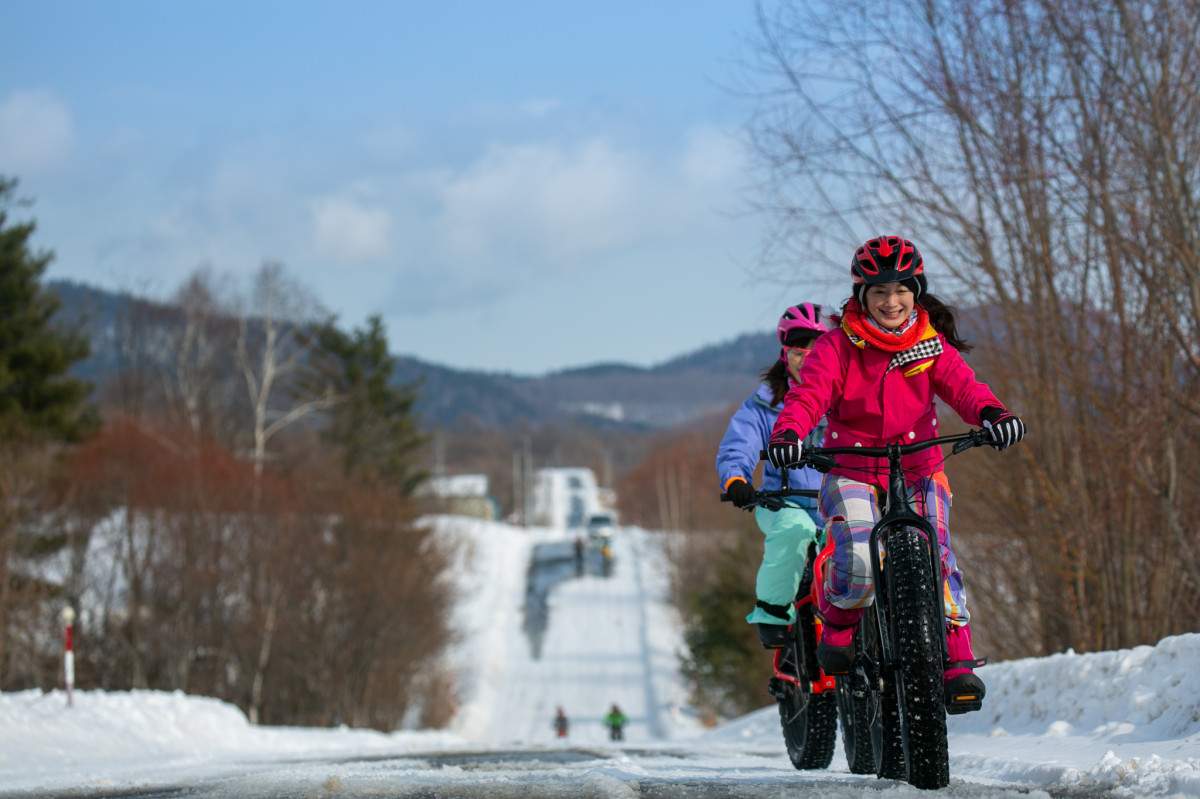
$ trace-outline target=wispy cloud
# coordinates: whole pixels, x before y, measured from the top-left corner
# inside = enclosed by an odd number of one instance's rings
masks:
[[[263,259],[278,260],[320,292],[345,297],[343,307],[420,315],[493,305],[502,297],[576,283],[579,277],[602,273],[618,260],[722,256],[729,238],[730,218],[722,212],[736,207],[743,166],[737,146],[724,130],[711,126],[693,127],[665,145],[623,131],[575,135],[576,124],[490,137],[488,142],[469,136],[447,143],[393,126],[395,147],[381,147],[375,139],[258,137],[210,140],[173,156],[166,169],[130,158],[125,150],[107,185],[119,208],[139,221],[132,227],[97,221],[105,268],[129,268],[138,263],[170,283],[204,262],[235,274],[252,271]],[[354,270],[350,281],[337,268]],[[153,184],[153,197],[141,190]]]
[[[531,117],[539,119],[545,118],[557,109],[561,107],[560,101],[553,99],[531,99],[519,105],[519,110]]]
[[[316,201],[313,208],[315,244],[319,253],[343,264],[382,259],[390,254],[389,234],[391,223],[388,211],[379,207],[369,207],[356,199],[341,197],[330,197]]]
[[[592,140],[568,149],[553,145],[491,146],[483,157],[462,172],[451,176],[441,189],[438,227],[449,256],[462,259],[517,260],[552,268],[569,268],[582,260],[629,244],[643,224],[632,211],[640,202],[640,190],[648,175],[633,152],[620,152],[602,140]]]
[[[727,188],[744,178],[747,167],[747,154],[742,143],[736,140],[728,131],[712,126],[701,126],[689,131],[680,162],[681,176],[691,185],[700,187]]]
[[[409,199],[429,223],[410,227],[417,234],[400,245],[400,270],[394,300],[396,307],[415,312],[434,311],[447,300],[461,305],[491,300],[537,281],[553,281],[582,269],[601,268],[608,258],[640,248],[665,251],[679,246],[694,247],[722,237],[721,227],[728,222],[720,208],[733,208],[744,163],[738,145],[723,131],[708,127],[693,130],[671,157],[657,157],[635,146],[620,146],[602,136],[571,143],[492,144],[467,167],[426,172]],[[412,211],[397,216],[415,217]]]
[[[0,102],[0,170],[20,175],[43,171],[61,164],[71,153],[74,147],[74,138],[72,116],[68,107],[54,93],[44,90],[15,90]]]

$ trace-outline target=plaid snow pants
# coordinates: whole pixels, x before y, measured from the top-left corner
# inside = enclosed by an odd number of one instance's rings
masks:
[[[820,493],[821,510],[826,520],[827,541],[832,540],[833,553],[826,571],[825,593],[831,604],[845,609],[864,608],[873,601],[873,576],[870,564],[869,534],[880,517],[879,501],[883,489],[847,477],[830,474],[824,478]],[[945,615],[949,624],[964,626],[969,620],[961,571],[957,568],[955,556],[950,545],[948,523],[951,495],[944,472],[940,472],[908,482],[915,511],[929,521],[937,532],[940,547]]]

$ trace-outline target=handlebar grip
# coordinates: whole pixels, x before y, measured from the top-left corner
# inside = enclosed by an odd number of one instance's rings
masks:
[[[782,471],[784,482],[784,487],[787,487],[787,475],[791,470],[809,466],[822,473],[827,473],[837,465],[833,457],[814,453],[806,449],[802,455],[802,462]],[[759,454],[760,460],[768,460],[768,450],[760,450]]]

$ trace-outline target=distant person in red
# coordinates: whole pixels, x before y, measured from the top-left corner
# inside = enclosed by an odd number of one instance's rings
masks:
[[[559,706],[553,722],[553,726],[556,732],[557,737],[562,738],[566,738],[568,734],[569,722],[564,712],[563,708]]]

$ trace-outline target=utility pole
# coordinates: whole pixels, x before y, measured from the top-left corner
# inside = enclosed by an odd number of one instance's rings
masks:
[[[523,486],[524,492],[523,506],[525,510],[523,514],[523,526],[529,526],[531,522],[530,513],[532,507],[531,496],[533,489],[533,463],[531,438],[525,435],[524,442],[523,470],[524,474]]]
[[[525,513],[524,500],[524,483],[522,454],[520,449],[514,449],[512,455],[512,491],[513,515],[517,523],[524,526]]]

